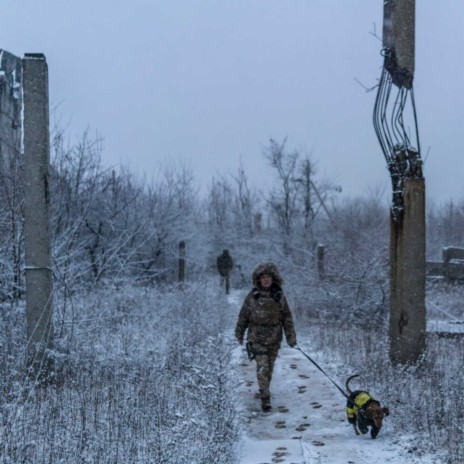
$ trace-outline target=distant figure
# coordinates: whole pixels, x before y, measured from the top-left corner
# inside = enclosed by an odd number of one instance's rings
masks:
[[[226,294],[229,294],[230,286],[230,273],[234,266],[233,260],[229,253],[228,249],[224,249],[222,254],[217,258],[217,268],[219,273],[221,277],[221,286],[225,285]]]

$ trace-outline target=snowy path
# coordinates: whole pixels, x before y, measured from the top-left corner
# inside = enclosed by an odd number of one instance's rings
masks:
[[[298,464],[367,464],[372,462],[401,464],[432,463],[431,459],[427,457],[418,458],[407,451],[414,448],[411,438],[405,435],[394,433],[387,418],[377,440],[371,440],[370,435],[356,436],[351,426],[347,423],[345,413],[345,398],[322,373],[313,366],[298,350],[287,347],[284,341],[276,362],[271,388],[273,409],[269,414],[260,411],[260,400],[254,397],[258,389],[254,361],[249,363],[244,347],[236,347],[233,352],[233,360],[239,382],[238,393],[239,407],[243,423],[243,435],[239,450],[240,464],[271,464],[275,463]]]

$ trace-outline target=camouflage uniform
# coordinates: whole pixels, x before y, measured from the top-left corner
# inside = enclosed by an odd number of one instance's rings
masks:
[[[283,280],[274,264],[270,262],[266,262],[259,265],[252,274],[253,288],[247,295],[240,311],[235,331],[235,335],[239,343],[242,344],[245,332],[247,329],[247,340],[251,345],[256,360],[257,370],[257,379],[264,410],[266,405],[270,406],[270,387],[274,365],[282,339],[282,329],[285,334],[288,345],[292,347],[296,345],[296,335],[291,312],[287,301],[281,287]],[[259,279],[264,274],[272,276],[272,285],[268,290],[261,287]]]
[[[219,273],[221,277],[221,285],[225,285],[226,293],[229,294],[230,282],[230,273],[234,265],[233,260],[229,253],[228,249],[224,249],[222,254],[217,258],[217,268]]]

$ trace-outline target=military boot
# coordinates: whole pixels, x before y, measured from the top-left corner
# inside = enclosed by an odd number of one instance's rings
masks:
[[[268,397],[262,397],[261,400],[261,407],[263,412],[267,412],[271,410],[272,407],[271,406],[270,398]]]

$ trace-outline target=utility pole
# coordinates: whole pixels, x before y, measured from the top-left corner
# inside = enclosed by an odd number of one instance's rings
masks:
[[[25,228],[26,309],[27,317],[28,363],[29,373],[34,376],[43,379],[48,377],[53,366],[51,357],[48,352],[53,342],[52,309],[53,283],[51,265],[50,197],[49,184],[49,162],[50,158],[48,69],[44,54],[25,54],[23,59],[24,129]]]
[[[393,363],[408,364],[416,362],[425,350],[426,313],[425,308],[425,276],[426,268],[425,245],[425,181],[423,174],[416,110],[414,101],[413,84],[415,61],[415,0],[384,0],[383,49],[384,63],[374,109],[374,126],[391,175],[393,193],[390,220],[390,315],[389,324],[390,358]],[[413,124],[411,128],[404,125],[405,116],[411,117]],[[391,92],[395,92],[396,96],[391,97]]]

